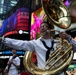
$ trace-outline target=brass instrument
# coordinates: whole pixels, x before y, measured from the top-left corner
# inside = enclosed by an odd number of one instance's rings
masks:
[[[69,13],[68,10],[64,4],[61,0],[42,0],[42,5],[46,15],[47,15],[48,19],[52,22],[57,26],[64,29],[69,28],[71,23],[71,18]]]
[[[39,68],[33,63],[31,59],[33,52],[29,52],[28,50],[24,56],[24,58],[23,62],[26,69],[31,73],[35,75],[58,75],[64,71],[64,69],[68,67],[71,62],[73,58],[73,53],[74,55],[73,51],[72,46],[69,42],[68,44],[68,41],[64,39],[58,38],[58,39],[60,42],[58,45],[56,50],[49,55],[49,58],[46,62],[44,69]],[[69,27],[70,27],[71,20],[70,15],[67,9],[64,4],[61,0],[42,0],[42,5],[48,20],[49,20],[49,23],[52,23],[56,25],[61,28],[65,29]]]

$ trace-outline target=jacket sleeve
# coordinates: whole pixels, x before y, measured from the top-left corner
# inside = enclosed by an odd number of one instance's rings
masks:
[[[7,46],[15,49],[27,51],[34,51],[34,48],[33,41],[26,41],[14,39],[6,38],[5,39],[1,41]]]
[[[72,37],[71,40],[68,41],[72,44],[74,52],[76,52],[76,39],[75,41]]]

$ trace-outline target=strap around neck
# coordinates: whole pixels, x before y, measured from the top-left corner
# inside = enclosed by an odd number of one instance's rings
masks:
[[[46,41],[44,41],[40,39],[45,47],[47,48],[46,57],[46,62],[48,60],[50,52],[50,50],[54,50],[53,46],[54,42],[54,40],[50,43],[52,43],[51,47],[48,47],[45,42]]]
[[[54,48],[53,47],[54,41],[53,39],[51,47],[48,47],[45,42],[46,41],[44,41],[41,39],[40,39],[45,47],[48,49]]]

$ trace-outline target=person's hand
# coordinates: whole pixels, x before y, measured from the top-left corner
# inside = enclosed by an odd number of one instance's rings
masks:
[[[9,66],[12,62],[13,64],[13,60],[9,60],[8,64]]]
[[[69,35],[65,32],[60,32],[59,36],[60,38],[68,40],[70,36],[71,35]]]
[[[7,69],[5,69],[4,72],[5,75],[7,73]]]
[[[66,71],[67,74],[70,75],[71,75],[71,72],[70,71]]]
[[[10,60],[9,63],[13,63],[13,60]]]

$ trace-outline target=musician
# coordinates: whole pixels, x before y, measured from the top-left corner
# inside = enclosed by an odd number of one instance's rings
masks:
[[[20,67],[20,59],[16,54],[16,50],[14,49],[12,49],[12,57],[11,55],[8,61],[7,65],[4,72],[7,73],[9,74],[7,75],[18,75],[18,71]]]
[[[56,49],[57,43],[55,43],[60,41],[54,39],[51,35],[50,32],[51,34],[50,30],[52,29],[52,25],[48,25],[50,24],[47,22],[42,22],[40,26],[41,37],[36,40],[25,41],[21,40],[13,39],[8,38],[0,37],[0,42],[1,40],[3,44],[4,43],[6,45],[15,49],[22,50],[27,51],[25,50],[31,51],[35,51],[37,56],[37,63],[38,67],[43,69],[45,67],[45,63],[47,60],[49,55],[49,51],[51,53],[52,52]],[[72,42],[74,47],[75,50],[76,48],[76,42],[72,39],[69,41]],[[64,75],[64,73],[59,74],[62,75]],[[61,35],[60,33],[60,37],[64,38],[61,36]],[[65,35],[68,36],[68,35],[69,34]],[[66,38],[69,39],[69,38],[70,37]]]

